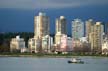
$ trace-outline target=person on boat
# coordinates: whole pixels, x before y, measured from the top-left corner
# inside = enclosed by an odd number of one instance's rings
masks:
[[[72,62],[77,62],[76,58],[74,58],[73,57]]]

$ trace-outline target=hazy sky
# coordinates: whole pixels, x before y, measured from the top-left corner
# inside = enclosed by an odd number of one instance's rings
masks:
[[[54,8],[54,9],[56,8],[60,9],[58,8],[68,8],[69,7],[74,8],[84,6],[91,6],[95,5],[93,6],[98,5],[107,5],[108,4],[108,0],[0,0],[0,8],[10,8],[25,9],[30,9],[43,8],[43,9]]]
[[[34,15],[38,15],[39,10],[40,11],[44,11],[51,19],[51,23],[50,27],[54,29],[49,32],[54,33],[55,23],[55,18],[60,17],[58,16],[63,15],[67,18],[68,28],[69,26],[68,30],[68,33],[71,33],[71,29],[70,24],[71,26],[71,21],[76,18],[79,18],[83,20],[84,21],[90,19],[88,18],[92,18],[96,21],[99,21],[108,22],[108,0],[0,0],[0,32],[20,32],[24,31],[29,32],[33,32],[34,20]]]

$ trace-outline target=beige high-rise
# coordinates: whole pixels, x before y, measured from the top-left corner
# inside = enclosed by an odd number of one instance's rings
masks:
[[[55,27],[56,31],[55,40],[55,44],[60,44],[60,42],[62,34],[67,34],[66,28],[66,24],[67,24],[66,20],[64,16],[60,16],[60,18],[56,19],[56,29]]]
[[[60,16],[60,18],[56,19],[56,35],[58,32],[62,34],[66,34],[66,22],[67,24],[65,17],[64,16]]]
[[[98,51],[101,50],[102,44],[103,39],[104,27],[101,22],[95,22],[97,23],[93,25],[93,29],[89,36],[90,41],[91,45],[91,49],[96,52],[100,52]]]
[[[39,16],[35,16],[34,19],[34,37],[42,38],[43,36],[48,35],[49,35],[49,27],[50,21],[48,16],[46,16],[46,14],[41,12],[40,11]]]
[[[86,28],[85,26],[86,30],[86,33],[87,41],[90,42],[89,38],[90,34],[93,30],[93,25],[96,23],[91,19],[90,19],[84,23],[87,23],[85,24]]]

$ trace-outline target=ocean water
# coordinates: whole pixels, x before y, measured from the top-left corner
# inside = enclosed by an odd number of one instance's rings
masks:
[[[0,57],[0,71],[108,71],[108,57],[78,57],[81,58],[85,63],[83,64],[69,64],[66,62],[72,58],[44,58],[28,57]]]

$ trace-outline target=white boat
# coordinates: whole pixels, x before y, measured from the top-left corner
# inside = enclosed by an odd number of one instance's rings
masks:
[[[83,64],[85,62],[80,60],[82,59],[73,58],[70,60],[68,60],[68,63],[74,63]]]

